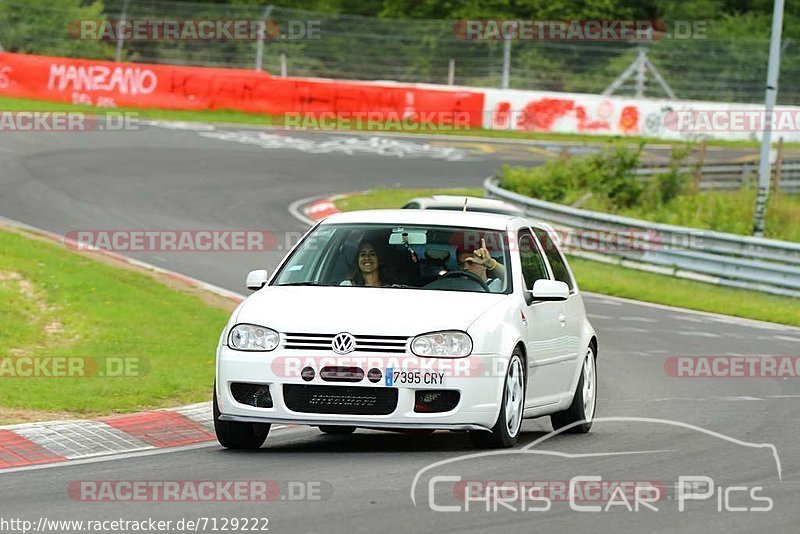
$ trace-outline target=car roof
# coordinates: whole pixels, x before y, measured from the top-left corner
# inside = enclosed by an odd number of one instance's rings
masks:
[[[446,208],[462,208],[464,204],[465,199],[467,199],[467,212],[470,208],[483,209],[492,209],[503,210],[507,212],[517,213],[521,215],[524,213],[522,209],[512,204],[496,199],[469,196],[447,195],[433,195],[428,197],[419,197],[409,200],[406,204],[413,202],[419,203],[422,208],[427,209]]]
[[[468,212],[407,209],[387,209],[385,210],[366,210],[337,213],[325,219],[323,224],[371,223],[380,224],[412,224],[459,227],[470,227],[495,230],[506,230],[512,221],[519,218],[522,224],[528,224],[524,219],[513,215],[479,212]]]

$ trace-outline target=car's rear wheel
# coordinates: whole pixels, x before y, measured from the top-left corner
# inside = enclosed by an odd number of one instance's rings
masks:
[[[469,435],[474,445],[481,448],[501,448],[513,446],[518,441],[523,416],[525,389],[525,378],[521,352],[517,347],[513,353],[507,369],[505,378],[500,412],[496,423],[491,431],[470,431]]]
[[[566,410],[552,414],[550,418],[554,430],[559,430],[568,427],[564,432],[571,433],[586,433],[591,429],[595,414],[597,395],[597,384],[596,355],[594,349],[590,344],[586,352],[580,377],[572,403]]]
[[[352,434],[356,429],[356,427],[352,426],[324,425],[319,426],[320,431],[326,434],[335,435],[343,435]]]
[[[261,447],[265,441],[271,428],[271,424],[249,423],[245,423],[220,420],[220,412],[218,406],[215,384],[214,390],[213,405],[213,417],[216,436],[220,444],[224,447],[230,449],[257,449]]]

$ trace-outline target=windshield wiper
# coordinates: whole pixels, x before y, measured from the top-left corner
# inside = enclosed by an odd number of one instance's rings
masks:
[[[329,284],[323,284],[319,282],[313,281],[305,281],[303,282],[293,282],[289,283],[277,284],[279,287],[288,286],[326,286]]]

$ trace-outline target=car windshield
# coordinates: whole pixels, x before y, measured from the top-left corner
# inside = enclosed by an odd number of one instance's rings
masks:
[[[504,293],[511,293],[511,282],[506,270],[510,259],[506,234],[502,231],[439,226],[362,224],[322,224],[307,236],[281,268],[272,284],[279,286],[298,285],[363,287]]]

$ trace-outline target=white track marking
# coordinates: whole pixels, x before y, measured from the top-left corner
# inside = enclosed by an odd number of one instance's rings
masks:
[[[650,333],[650,330],[645,329],[641,328],[626,326],[622,326],[620,327],[609,327],[603,328],[603,332],[614,332],[635,333]]]
[[[711,338],[717,338],[722,337],[718,334],[709,332],[695,331],[681,331],[677,332],[681,335],[688,336],[706,337]]]
[[[665,310],[687,315],[692,315],[730,324],[746,325],[750,327],[774,330],[789,330],[800,333],[800,327],[726,315],[677,307],[668,305],[639,301],[627,298],[582,291],[581,293],[585,295],[601,301],[606,304],[611,303],[612,299],[618,304],[624,303],[652,308],[661,310]],[[677,319],[677,316],[671,316]]]
[[[657,323],[660,322],[654,319],[645,317],[628,316],[619,317],[619,320],[624,321],[638,322],[651,323]]]

